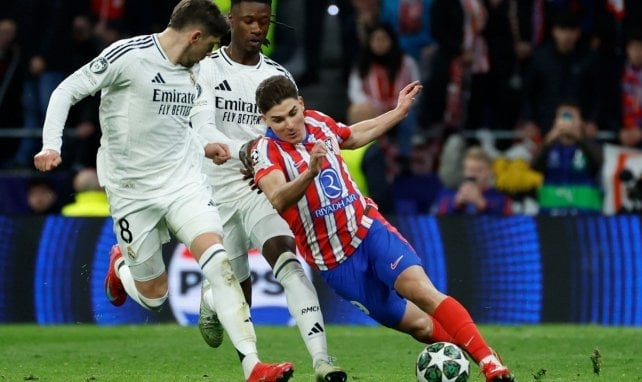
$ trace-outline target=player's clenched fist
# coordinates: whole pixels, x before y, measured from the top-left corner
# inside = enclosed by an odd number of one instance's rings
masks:
[[[212,159],[215,164],[220,165],[227,162],[231,157],[228,145],[221,143],[208,143],[205,147],[205,156],[210,159]]]
[[[310,153],[310,163],[309,168],[311,172],[315,175],[319,173],[322,167],[323,159],[327,153],[327,149],[326,144],[322,141],[318,141],[313,148]]]
[[[34,164],[37,169],[41,171],[48,171],[53,169],[57,167],[62,161],[61,157],[59,153],[53,150],[49,149],[44,149],[34,156]]]

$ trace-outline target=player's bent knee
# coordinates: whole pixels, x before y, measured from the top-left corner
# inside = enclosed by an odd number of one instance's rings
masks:
[[[197,235],[192,239],[188,242],[190,251],[195,258],[199,260],[202,255],[213,245],[217,245],[222,244],[223,240],[222,235],[218,232],[205,232]]]
[[[279,235],[266,240],[262,247],[262,253],[267,262],[272,266],[275,266],[278,260],[283,253],[294,253],[296,246],[294,240],[291,236],[283,235]]]

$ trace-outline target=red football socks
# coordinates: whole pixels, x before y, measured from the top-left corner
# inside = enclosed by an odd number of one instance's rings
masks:
[[[492,351],[487,344],[472,319],[469,313],[458,301],[451,297],[448,297],[440,303],[432,314],[434,321],[438,321],[444,331],[455,340],[451,341],[461,347],[470,354],[477,363],[485,357],[492,354]]]
[[[453,343],[455,341],[452,337],[434,317],[428,315],[432,322],[433,326],[433,331],[430,339],[430,343],[439,342],[449,342]]]

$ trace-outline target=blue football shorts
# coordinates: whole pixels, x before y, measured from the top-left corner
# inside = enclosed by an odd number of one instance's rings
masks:
[[[369,232],[355,252],[338,266],[330,270],[321,272],[322,278],[342,297],[383,325],[390,327],[398,326],[405,312],[407,301],[394,290],[394,284],[399,275],[407,268],[414,265],[421,265],[421,260],[409,243],[393,228],[386,221],[375,218]]]

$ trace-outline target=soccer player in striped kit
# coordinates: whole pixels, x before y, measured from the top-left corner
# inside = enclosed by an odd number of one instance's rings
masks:
[[[238,157],[239,150],[244,143],[265,134],[266,126],[261,123],[261,117],[255,102],[255,91],[261,81],[274,75],[283,75],[292,80],[290,73],[280,65],[261,53],[272,18],[271,0],[232,0],[230,16],[231,36],[229,45],[221,47],[201,62],[200,82],[202,86],[202,92],[191,112],[191,122],[194,129],[208,142],[226,142],[233,158],[218,167],[207,159],[204,164],[204,170],[209,180],[222,220],[225,233],[224,244],[237,277],[241,282],[247,301],[251,304],[251,282],[247,251],[253,248],[258,248],[272,268],[275,278],[283,287],[289,311],[294,319],[311,358],[317,380],[327,382],[344,382],[347,378],[346,372],[332,363],[328,354],[324,320],[316,292],[297,259],[293,234],[287,224],[277,213],[266,198],[249,187],[241,171],[243,167]],[[212,309],[212,298],[208,283],[204,281],[199,320],[199,328],[206,342],[213,347],[219,347],[223,338],[222,328],[218,325],[217,312]]]
[[[405,117],[421,88],[418,82],[411,83],[400,91],[396,108],[375,118],[347,126],[318,111],[305,110],[303,100],[290,80],[282,76],[274,76],[262,82],[256,92],[257,104],[264,120],[269,127],[265,137],[258,141],[250,155],[256,182],[276,209],[290,225],[300,250],[305,259],[338,294],[384,325],[408,333],[421,342],[449,341],[465,349],[479,365],[487,381],[514,381],[513,376],[487,344],[466,309],[456,300],[439,292],[430,281],[412,247],[381,215],[373,201],[363,196],[349,174],[339,149],[351,149],[363,146],[387,131]]]
[[[229,29],[225,18],[210,0],[181,0],[174,9],[167,27],[162,33],[135,37],[119,41],[106,48],[100,55],[64,80],[53,93],[48,107],[43,133],[43,150],[34,157],[34,165],[41,171],[51,170],[61,163],[61,138],[67,115],[72,104],[91,94],[101,90],[100,119],[102,137],[97,159],[99,180],[107,193],[118,243],[112,248],[109,271],[105,281],[106,294],[112,305],[121,306],[128,296],[147,309],[159,309],[168,297],[167,275],[162,256],[161,245],[169,240],[170,229],[181,242],[186,244],[212,286],[216,310],[240,357],[245,377],[248,381],[286,382],[293,374],[293,365],[289,363],[273,364],[261,363],[258,357],[255,331],[250,319],[250,312],[223,245],[221,219],[201,170],[203,154],[214,157],[221,147],[204,142],[199,150],[195,150],[197,140],[189,126],[189,113],[201,89],[197,81],[199,63]]]

